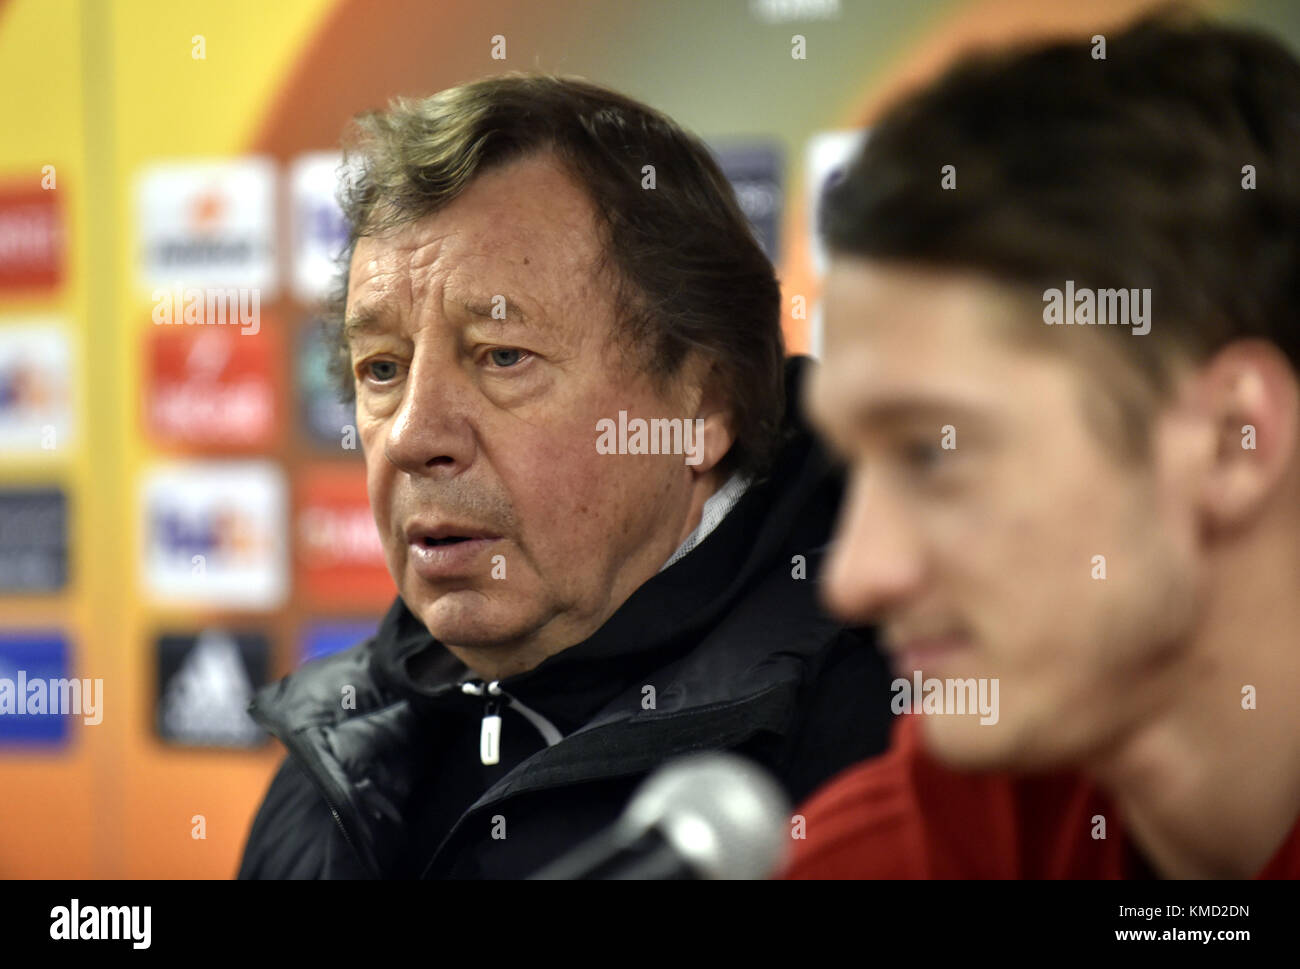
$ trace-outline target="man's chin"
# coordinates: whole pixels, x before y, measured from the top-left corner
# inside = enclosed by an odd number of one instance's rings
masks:
[[[458,590],[444,593],[431,601],[420,602],[413,610],[436,640],[444,644],[467,648],[482,648],[505,645],[518,642],[528,635],[534,625],[519,616],[518,612],[476,590]]]
[[[982,723],[979,714],[965,715],[922,715],[921,721],[922,740],[927,754],[948,768],[963,771],[1033,772],[1068,767],[1070,762],[1056,747],[1049,730],[1038,729],[1004,716],[994,722]]]
[[[979,714],[948,715],[944,714],[924,714],[919,717],[922,741],[928,755],[948,768],[965,771],[1016,770],[1019,766],[1011,728],[1001,723],[982,723]]]

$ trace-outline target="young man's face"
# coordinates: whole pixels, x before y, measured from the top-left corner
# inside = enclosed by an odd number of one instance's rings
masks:
[[[1072,342],[1142,338],[1112,328],[1054,328],[1052,337],[1028,332],[1036,320],[1008,291],[978,277],[845,258],[835,261],[827,282],[825,360],[809,387],[807,402],[812,419],[846,458],[851,476],[824,590],[831,609],[846,620],[880,622],[899,677],[998,677],[998,720],[985,726],[977,715],[925,716],[922,724],[930,751],[953,765],[1034,767],[1075,761],[1100,751],[1172,686],[1167,674],[1195,622],[1202,576],[1190,477],[1178,455],[1183,429],[1163,416],[1154,417],[1150,458],[1129,458],[1088,419],[1087,396],[1108,393],[1071,351]]]

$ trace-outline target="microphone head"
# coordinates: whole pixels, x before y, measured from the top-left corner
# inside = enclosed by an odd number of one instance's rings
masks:
[[[724,752],[709,752],[673,760],[648,778],[635,794],[618,825],[629,839],[638,838],[654,828],[703,879],[765,879],[783,863],[789,840],[788,823],[790,805],[782,789],[766,771],[744,757]]]

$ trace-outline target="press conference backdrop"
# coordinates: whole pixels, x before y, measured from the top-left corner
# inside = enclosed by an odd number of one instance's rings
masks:
[[[972,45],[1062,32],[1084,37],[1115,27],[1150,4],[1130,0],[1058,5],[1031,0],[860,2],[849,0],[663,0],[653,3],[558,0],[226,0],[177,4],[168,0],[0,0],[0,877],[229,877],[281,750],[243,713],[252,691],[304,662],[364,639],[395,594],[369,514],[353,414],[331,397],[316,310],[346,231],[333,199],[338,139],[346,119],[399,93],[422,94],[502,70],[535,69],[585,75],[665,110],[713,146],[784,285],[784,326],[792,351],[818,350],[821,254],[814,243],[811,202],[880,105]],[[1210,10],[1300,42],[1296,5],[1284,1],[1214,4]],[[196,291],[225,293],[225,325],[188,326]]]

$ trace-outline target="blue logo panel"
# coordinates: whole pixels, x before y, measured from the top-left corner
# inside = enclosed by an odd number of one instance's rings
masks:
[[[378,619],[370,621],[360,621],[317,623],[307,628],[302,636],[301,663],[316,660],[359,644],[375,634],[378,624]]]
[[[7,633],[0,636],[0,747],[66,745],[69,739],[72,721],[83,723],[78,713],[52,713],[48,685],[50,681],[69,678],[69,647],[63,636],[57,633]],[[29,704],[35,706],[36,693],[43,693],[42,706],[45,713],[28,712]]]

